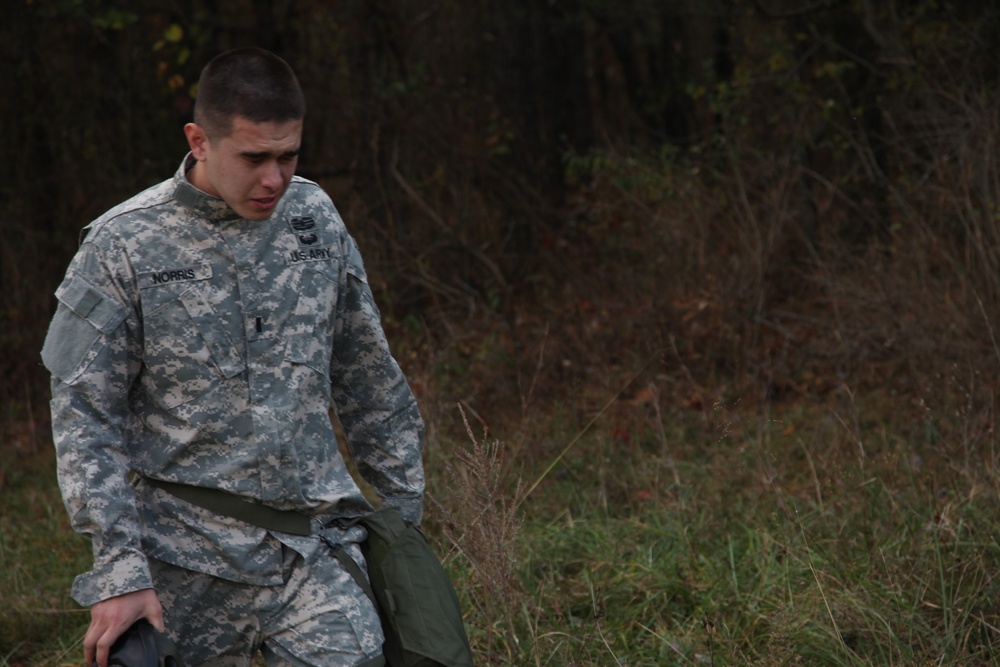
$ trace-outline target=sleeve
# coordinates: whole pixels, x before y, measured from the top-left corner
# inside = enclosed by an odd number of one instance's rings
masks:
[[[421,522],[425,481],[422,460],[424,425],[413,394],[400,368],[391,354],[368,282],[360,253],[352,237],[344,235],[345,270],[341,272],[338,312],[331,371],[333,396],[338,416],[344,429],[348,447],[357,464],[360,473],[386,503],[397,508],[405,519],[415,524]]]
[[[148,564],[140,545],[140,525],[133,492],[128,481],[129,466],[125,440],[129,386],[138,371],[140,353],[136,352],[134,311],[92,244],[83,244],[56,293],[58,304],[41,352],[42,361],[52,376],[51,414],[59,484],[73,529],[91,537],[94,557],[93,570],[76,577],[72,593],[75,600],[85,606],[132,591],[152,587]]]

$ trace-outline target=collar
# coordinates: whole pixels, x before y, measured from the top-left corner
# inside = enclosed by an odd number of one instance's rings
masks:
[[[187,178],[188,173],[195,163],[193,156],[189,151],[173,179],[176,186],[174,195],[176,200],[185,207],[190,209],[200,216],[210,221],[225,222],[242,218],[225,201],[220,198],[212,196],[195,187]]]

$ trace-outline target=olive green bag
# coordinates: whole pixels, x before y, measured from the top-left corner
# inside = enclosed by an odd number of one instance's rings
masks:
[[[359,567],[343,549],[335,546],[335,554],[375,603],[381,619],[385,638],[383,652],[389,667],[473,667],[470,644],[464,628],[460,604],[449,577],[419,528],[405,522],[394,508],[383,508],[368,515],[340,523],[345,526],[360,524],[368,530],[368,538],[361,546],[368,568],[368,580]]]

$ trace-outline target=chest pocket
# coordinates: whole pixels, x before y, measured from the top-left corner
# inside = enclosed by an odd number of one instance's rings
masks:
[[[144,368],[142,385],[150,399],[168,410],[196,399],[211,391],[221,381],[239,375],[246,367],[245,362],[226,331],[224,325],[209,302],[202,296],[196,287],[190,287],[175,298],[168,301],[144,318]]]

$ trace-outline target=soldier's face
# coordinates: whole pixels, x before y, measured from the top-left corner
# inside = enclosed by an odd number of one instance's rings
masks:
[[[193,156],[198,162],[188,175],[191,183],[202,191],[225,200],[236,213],[249,220],[263,220],[271,216],[281,198],[286,192],[296,168],[301,142],[302,120],[256,123],[238,116],[233,121],[230,135],[210,140],[200,126],[191,122],[184,128]]]

